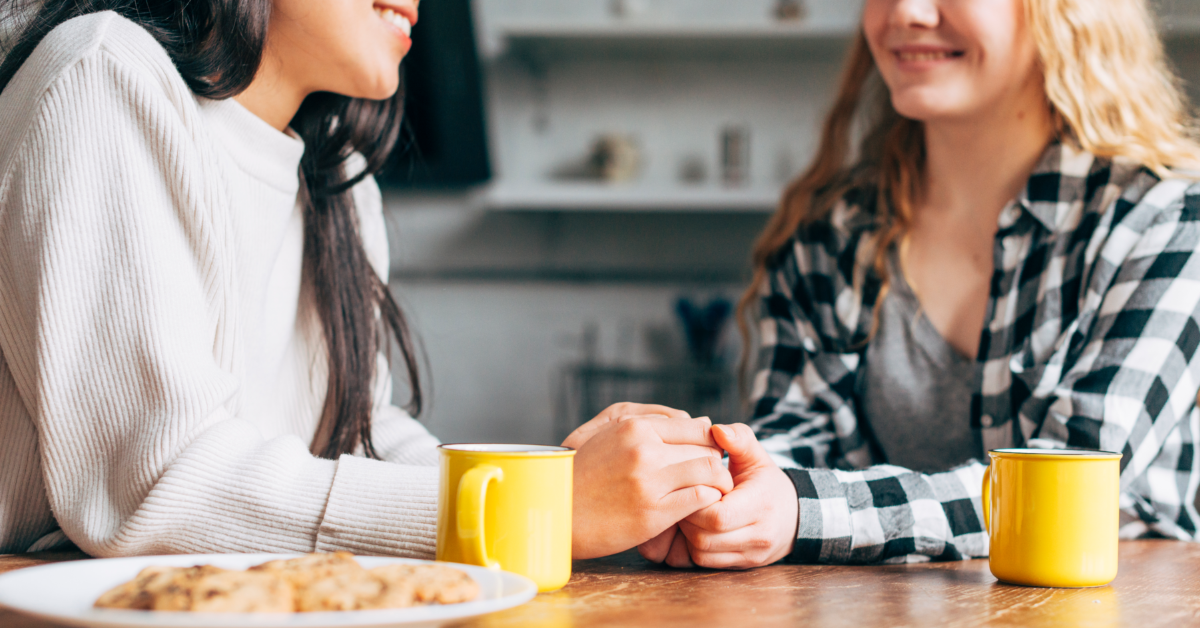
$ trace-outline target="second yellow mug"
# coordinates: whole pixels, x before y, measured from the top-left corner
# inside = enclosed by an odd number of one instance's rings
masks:
[[[1117,576],[1120,478],[1120,454],[1100,451],[1074,450],[1004,449],[989,452],[990,463],[983,480],[983,512],[990,541],[990,569],[999,580],[1012,584],[1043,587],[1089,587],[1106,585]]]
[[[440,481],[437,536],[437,559],[505,570],[526,576],[537,584],[540,592],[556,590],[564,586],[571,576],[573,459],[575,450],[562,447],[523,445],[479,445],[466,444],[440,446]]]

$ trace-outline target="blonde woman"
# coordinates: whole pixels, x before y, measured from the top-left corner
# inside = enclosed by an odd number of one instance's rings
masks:
[[[1145,0],[866,0],[862,28],[813,166],[792,185],[754,251],[755,281],[743,300],[743,311],[758,306],[761,368],[753,383],[753,428],[713,429],[719,443],[729,451],[736,488],[721,501],[679,523],[682,535],[665,534],[640,548],[646,557],[678,566],[747,568],[784,559],[834,563],[958,559],[988,555],[979,497],[985,450],[1004,447],[1072,447],[1122,452],[1122,534],[1196,538],[1197,455],[1200,319],[1200,189],[1183,173],[1200,163],[1200,154],[1176,79],[1169,72]],[[855,128],[865,129],[857,153],[850,146]]]

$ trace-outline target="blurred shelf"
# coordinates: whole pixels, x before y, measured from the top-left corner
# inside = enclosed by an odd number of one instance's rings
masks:
[[[498,23],[493,30],[493,38],[487,49],[491,58],[510,55],[527,58],[557,59],[587,57],[653,56],[778,57],[802,55],[819,59],[838,59],[858,31],[858,25],[825,22],[717,24],[685,24],[651,21],[576,22],[543,20],[514,20]],[[1184,15],[1171,10],[1161,14],[1160,20],[1163,36],[1169,39],[1200,37],[1200,17],[1190,7]]]
[[[613,186],[598,184],[554,184],[519,186],[501,184],[480,190],[475,197],[475,204],[480,208],[497,211],[627,212],[771,213],[776,209],[782,191],[770,189],[727,189],[706,187],[661,189],[632,186]]]
[[[681,24],[646,22],[575,23],[541,21],[504,22],[497,26],[493,57],[508,54],[526,58],[560,59],[566,57],[663,56],[714,56],[730,58],[797,56],[838,59],[856,32],[856,27],[850,25],[813,23]]]

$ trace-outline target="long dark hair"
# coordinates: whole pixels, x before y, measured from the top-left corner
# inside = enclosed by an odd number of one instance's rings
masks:
[[[374,271],[364,249],[351,188],[382,168],[399,135],[402,123],[403,91],[382,102],[358,99],[318,92],[305,100],[290,127],[303,138],[306,146],[300,169],[305,229],[303,273],[313,289],[327,347],[329,372],[325,403],[312,446],[313,454],[329,458],[362,450],[368,457],[379,458],[371,439],[372,388],[379,351],[390,348],[388,330],[398,343],[410,384],[409,412],[415,416],[421,411],[422,397],[414,348],[405,317],[383,281]],[[42,0],[35,13],[20,0],[6,0],[7,17],[22,23],[0,66],[0,92],[50,31],[70,18],[110,9],[145,28],[164,47],[193,93],[211,99],[226,99],[244,91],[253,79],[263,56],[271,10],[271,0]],[[366,171],[350,176],[345,165],[355,152],[366,158]]]

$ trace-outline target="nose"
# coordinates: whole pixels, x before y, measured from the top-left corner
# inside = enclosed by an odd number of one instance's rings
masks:
[[[891,26],[902,28],[936,28],[940,20],[940,9],[938,0],[896,0],[890,16]]]

